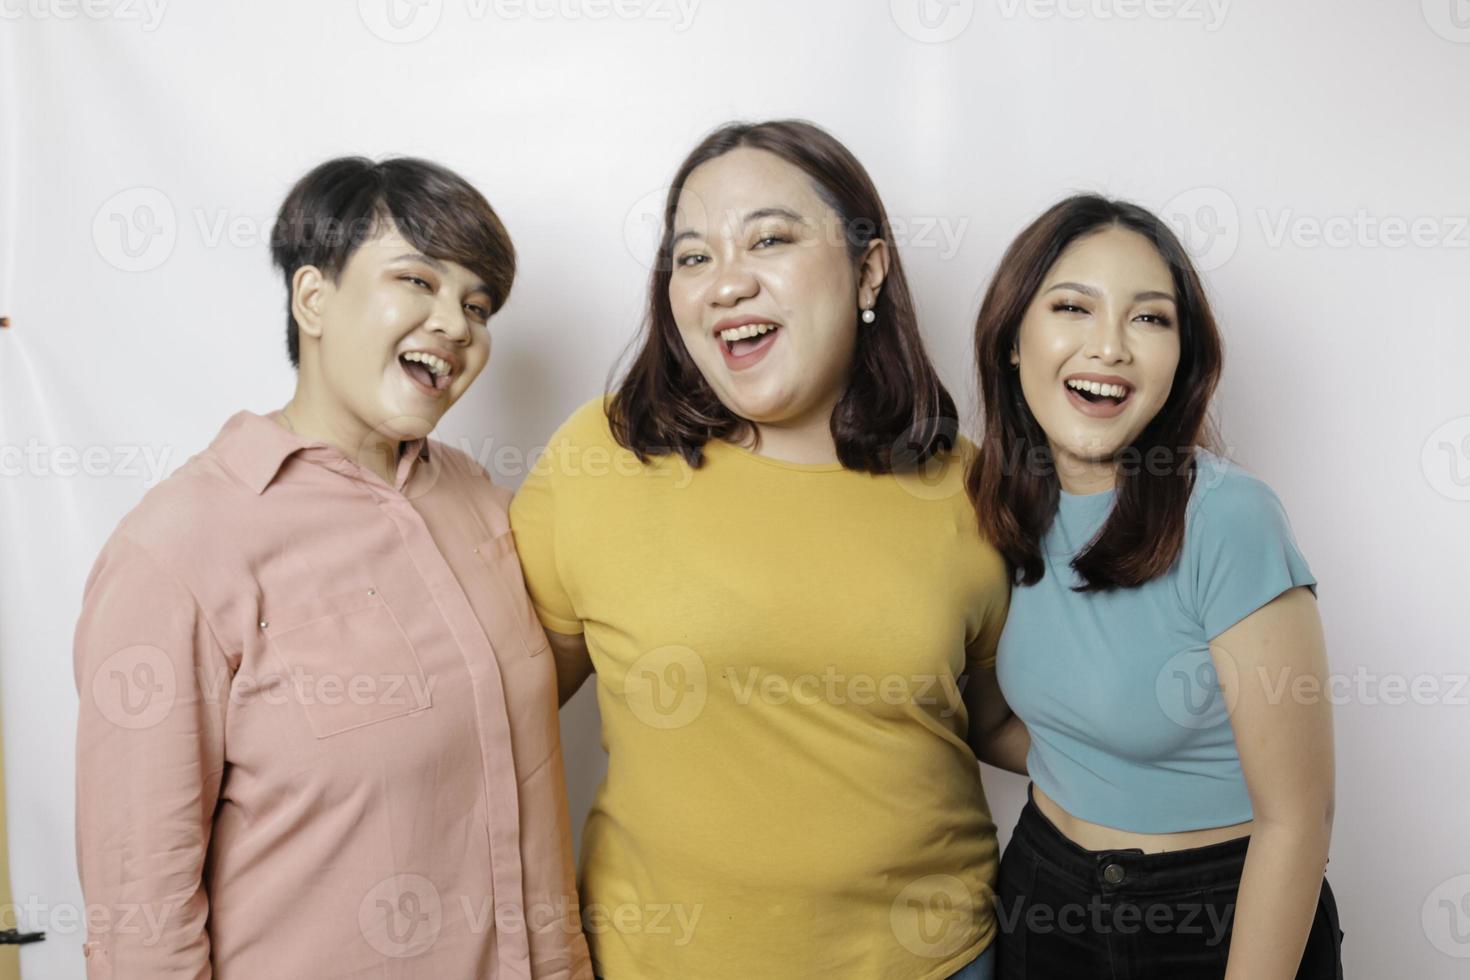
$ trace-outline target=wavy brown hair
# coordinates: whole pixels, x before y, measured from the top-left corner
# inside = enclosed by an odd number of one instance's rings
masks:
[[[718,398],[687,351],[676,324],[669,299],[674,215],[683,186],[697,166],[742,146],[767,151],[800,169],[811,179],[820,197],[837,213],[855,269],[870,242],[880,239],[893,244],[888,217],[872,180],[853,154],[833,136],[814,124],[796,119],[724,125],[703,139],[677,168],[663,207],[662,232],[648,288],[647,309],[635,356],[607,403],[610,427],[618,442],[646,462],[650,456],[678,453],[694,468],[702,464],[704,443],[711,438],[739,440],[760,436],[753,423],[732,413]],[[924,349],[909,288],[897,249],[889,247],[889,269],[875,304],[876,321],[859,329],[847,387],[833,411],[831,426],[839,461],[848,469],[882,473],[914,468],[936,454],[952,448],[958,427],[956,408]]]
[[[1025,401],[1018,374],[1009,364],[1022,319],[1060,253],[1073,241],[1111,226],[1131,230],[1150,240],[1170,270],[1177,301],[1180,359],[1166,403],[1118,458],[1147,464],[1117,466],[1115,505],[1097,535],[1070,563],[1083,582],[1076,590],[1087,592],[1139,586],[1165,573],[1177,559],[1183,543],[1187,508],[1195,476],[1195,449],[1217,444],[1207,411],[1219,379],[1223,356],[1221,340],[1199,276],[1178,238],[1157,216],[1136,204],[1080,194],[1058,202],[1027,227],[1008,248],[988,288],[975,325],[975,354],[983,416],[980,451],[967,469],[966,484],[982,531],[1008,559],[1016,585],[1033,585],[1045,575],[1041,541],[1058,511],[1059,487],[1048,439]]]

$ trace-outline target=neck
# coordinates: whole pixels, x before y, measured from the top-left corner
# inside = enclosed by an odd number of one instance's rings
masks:
[[[1053,449],[1053,457],[1060,486],[1066,492],[1077,496],[1102,492],[1112,488],[1116,485],[1116,466],[1112,460],[1086,460]]]
[[[785,462],[801,464],[822,464],[839,462],[831,428],[831,416],[836,403],[835,399],[797,418],[774,423],[763,422],[754,424],[759,436],[759,444],[755,451],[764,456]]]
[[[298,385],[296,392],[283,410],[287,427],[307,441],[324,443],[337,449],[363,467],[377,474],[389,485],[393,485],[398,458],[398,442],[378,432],[340,405],[323,404],[321,400],[313,398]]]

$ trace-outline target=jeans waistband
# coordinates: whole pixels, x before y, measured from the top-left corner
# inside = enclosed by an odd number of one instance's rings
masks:
[[[1214,844],[1169,852],[1147,853],[1137,848],[1094,851],[1082,847],[1065,836],[1036,805],[1029,785],[1028,797],[1013,835],[1011,847],[1021,842],[1055,870],[1078,886],[1104,893],[1160,893],[1238,882],[1250,840],[1248,835]]]

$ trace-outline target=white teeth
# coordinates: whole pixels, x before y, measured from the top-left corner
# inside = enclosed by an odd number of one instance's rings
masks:
[[[435,376],[442,376],[451,373],[451,365],[443,359],[425,352],[413,351],[401,356],[403,360],[423,363]]]
[[[757,323],[727,329],[719,333],[720,339],[726,342],[731,342],[741,339],[745,339],[763,334],[775,329],[778,325],[770,323]]]
[[[1122,385],[1102,383],[1077,379],[1069,379],[1064,383],[1069,387],[1079,391],[1087,391],[1094,395],[1104,396],[1119,399],[1124,398],[1129,388]]]

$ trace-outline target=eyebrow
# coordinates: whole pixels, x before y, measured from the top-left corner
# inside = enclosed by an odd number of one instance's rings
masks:
[[[799,214],[784,206],[769,206],[746,213],[741,222],[742,227],[756,221],[772,217],[784,218],[803,225],[808,224],[807,220]],[[700,237],[698,232],[691,229],[684,229],[675,234],[670,244],[671,248],[676,245],[684,239]]]
[[[1085,284],[1074,282],[1062,282],[1052,286],[1044,292],[1048,293],[1059,290],[1067,289],[1082,293],[1093,298],[1100,298],[1099,290]],[[1136,293],[1133,298],[1134,302],[1157,299],[1177,303],[1176,297],[1171,293],[1153,290]]]
[[[391,263],[406,261],[415,261],[427,265],[442,274],[446,271],[446,266],[442,261],[431,256],[416,252],[400,254],[389,261]],[[470,292],[482,292],[488,297],[493,295],[486,283],[477,281],[472,287]]]

